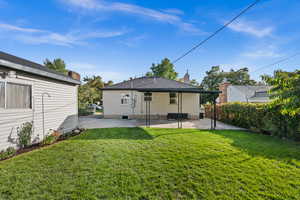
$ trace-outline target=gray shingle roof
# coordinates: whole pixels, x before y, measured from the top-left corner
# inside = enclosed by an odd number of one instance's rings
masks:
[[[42,65],[16,56],[0,51],[0,65],[26,72],[46,77],[58,80],[75,84],[80,84],[80,81],[74,79],[70,77],[57,72],[46,67]],[[12,64],[16,64],[17,65],[12,65]]]
[[[143,92],[173,92],[171,91],[178,92],[182,92],[203,93],[219,93],[219,91],[204,91],[197,87],[186,83],[181,82],[160,77],[139,77],[141,78],[137,78],[130,80],[124,81],[120,83],[114,84],[114,85],[103,88],[103,90],[137,90]]]
[[[148,89],[162,88],[198,88],[189,84],[173,80],[166,79],[161,77],[139,77],[141,78],[137,78],[130,80],[121,82],[114,85],[105,87],[107,89]]]
[[[266,86],[262,85],[258,86],[246,86],[232,85],[229,87],[235,88],[240,91],[241,94],[243,94],[248,97],[250,102],[266,102],[270,101],[268,92],[271,88],[270,86]]]

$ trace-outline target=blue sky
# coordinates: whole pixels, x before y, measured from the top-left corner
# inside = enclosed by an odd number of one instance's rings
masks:
[[[163,0],[52,0],[45,1],[32,0],[0,0],[0,34],[1,50],[42,64],[45,58],[61,58],[65,60],[68,68],[79,72],[83,75],[100,75],[106,80],[120,81],[145,74],[153,62],[157,63],[162,59],[167,57],[173,60],[214,31],[252,2],[254,0],[175,0],[171,1]],[[262,0],[259,4],[216,37],[174,65],[182,77],[188,68],[192,78],[200,81],[211,66],[220,65],[225,70],[249,67],[253,78],[258,79],[261,74],[270,73],[275,69],[295,70],[300,63],[300,56],[292,59],[285,63],[255,72],[257,68],[276,61],[299,51],[300,37],[299,14],[300,4],[299,0]]]

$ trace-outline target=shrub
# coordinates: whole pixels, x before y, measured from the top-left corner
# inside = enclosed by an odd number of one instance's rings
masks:
[[[248,129],[252,130],[252,131],[265,133],[283,138],[300,139],[300,114],[293,116],[285,115],[280,112],[280,105],[276,106],[269,104],[242,103],[225,103],[217,106],[217,119],[223,122]],[[210,118],[210,105],[206,105],[206,116]]]
[[[49,134],[45,137],[41,143],[43,145],[48,145],[53,144],[56,140],[57,142],[57,139],[62,135],[57,131],[53,131],[51,130],[50,134]]]
[[[22,125],[22,126],[17,128],[17,134],[18,138],[17,139],[18,145],[20,148],[24,148],[29,146],[30,145],[31,145],[32,132],[33,126],[32,122],[27,122],[23,124]]]
[[[90,109],[84,108],[85,109],[80,109],[78,110],[78,114],[79,116],[83,116],[92,115],[93,113],[94,112]]]
[[[16,153],[16,149],[12,147],[8,147],[5,151],[3,149],[0,153],[0,160],[6,159],[15,155]]]

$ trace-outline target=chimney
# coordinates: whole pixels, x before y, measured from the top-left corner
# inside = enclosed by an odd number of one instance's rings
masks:
[[[68,76],[72,78],[73,79],[80,81],[81,77],[79,76],[81,75],[73,71],[68,71]]]
[[[186,83],[190,83],[190,76],[188,72],[188,69],[187,71],[183,78],[185,84]]]
[[[225,103],[229,102],[228,101],[228,97],[227,90],[228,88],[231,84],[229,82],[225,81],[219,85],[219,89],[222,93],[219,94],[219,102],[220,104]]]

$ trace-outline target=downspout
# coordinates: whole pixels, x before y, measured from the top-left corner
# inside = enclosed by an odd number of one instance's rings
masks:
[[[133,82],[132,78],[130,78],[130,82],[131,96],[130,94],[131,98],[131,104],[130,102],[131,108],[131,114],[133,115],[135,112],[135,100],[133,92],[132,88],[133,90]]]

